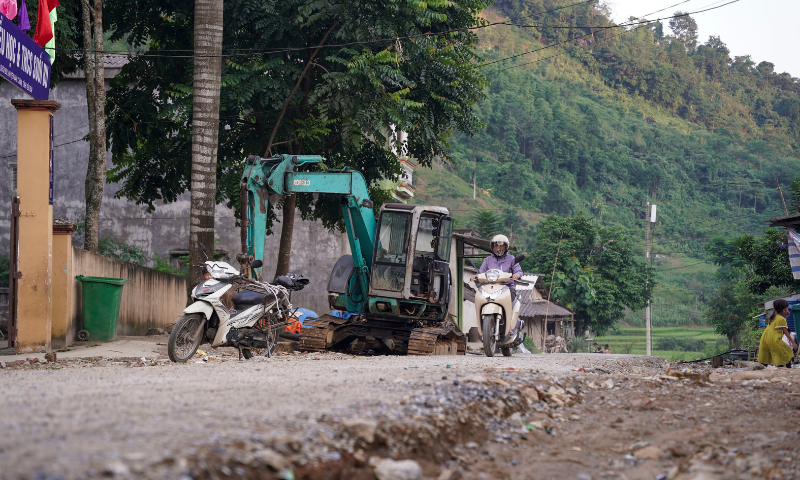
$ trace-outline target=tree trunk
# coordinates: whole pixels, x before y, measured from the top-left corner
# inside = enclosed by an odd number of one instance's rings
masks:
[[[214,248],[214,222],[216,199],[216,184],[221,76],[221,59],[223,24],[223,0],[195,0],[194,35],[193,89],[192,148],[191,183],[190,240],[189,248],[191,265],[202,264],[205,257],[198,247],[198,241],[206,245],[208,257],[213,260]],[[190,287],[202,282],[202,268],[190,267]]]
[[[288,273],[291,256],[291,252],[296,203],[296,194],[284,197],[282,225],[277,264],[275,277]]]
[[[84,249],[97,253],[99,246],[99,229],[100,213],[103,197],[106,174],[106,137],[104,108],[106,99],[104,80],[102,8],[102,0],[94,0],[94,6],[90,7],[89,0],[83,0],[83,10],[84,68],[87,96],[90,151],[85,182],[85,232]]]

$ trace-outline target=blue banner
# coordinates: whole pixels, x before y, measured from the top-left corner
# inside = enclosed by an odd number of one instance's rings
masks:
[[[4,15],[0,14],[0,75],[37,100],[48,100],[51,69],[50,58],[43,48],[38,45],[15,25]]]

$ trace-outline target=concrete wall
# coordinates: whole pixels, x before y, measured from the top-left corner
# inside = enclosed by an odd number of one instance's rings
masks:
[[[301,292],[293,292],[291,300],[294,306],[308,308],[321,315],[330,311],[327,295],[327,286],[331,271],[337,260],[343,255],[350,253],[349,244],[345,233],[331,232],[324,228],[321,223],[304,221],[300,218],[300,214],[296,213],[290,265],[290,272],[302,274],[311,281]],[[280,237],[280,224],[276,224],[272,229],[277,233],[266,238],[265,244],[264,273],[267,280],[272,280],[276,268]],[[278,221],[283,217],[279,214]]]
[[[54,194],[53,217],[76,222],[85,215],[85,180],[89,151],[89,143],[81,139],[88,133],[88,116],[85,85],[82,79],[65,78],[51,91],[50,98],[59,102],[62,107],[54,114]],[[148,214],[145,208],[127,200],[114,198],[120,186],[109,182],[105,187],[101,216],[100,238],[111,236],[118,240],[141,247],[146,253],[151,264],[156,253],[163,259],[169,258],[170,249],[188,249],[189,213],[189,193],[185,193],[175,202],[168,204],[157,204],[154,212]],[[16,111],[10,102],[11,98],[31,98],[7,82],[0,83],[0,123],[3,133],[0,137],[0,255],[8,255],[9,247],[10,199],[12,192],[11,165],[17,163],[17,126]],[[233,211],[218,205],[216,216],[216,236],[219,240],[215,248],[229,252],[229,259],[235,263],[235,255],[241,250],[239,231],[235,226]],[[83,246],[82,237],[75,236],[75,245]],[[112,163],[108,154],[108,167]],[[24,210],[25,201],[24,197],[21,204]]]
[[[187,279],[130,263],[117,260],[94,254],[73,246],[73,275],[96,276],[126,279],[130,282],[123,287],[117,335],[142,335],[150,328],[164,328],[173,324],[179,319],[186,304]],[[75,279],[72,322],[68,329],[67,337],[71,344],[81,324],[81,312],[82,284]]]
[[[83,217],[85,209],[84,187],[89,148],[87,142],[81,139],[88,133],[88,117],[84,83],[81,79],[68,78],[63,80],[51,92],[51,99],[58,101],[62,107],[54,115],[54,195],[53,216],[74,222]],[[140,247],[145,251],[151,266],[156,253],[163,259],[168,259],[170,250],[184,250],[188,248],[189,228],[189,193],[184,194],[175,202],[168,204],[157,204],[155,212],[147,213],[145,208],[127,200],[113,197],[120,187],[110,182],[106,187],[101,213],[101,238],[111,236],[120,241]],[[295,305],[311,309],[321,314],[328,311],[327,298],[327,283],[332,267],[341,255],[350,252],[345,235],[328,231],[320,224],[301,220],[297,213],[290,270],[307,276],[312,282],[303,291],[293,293],[292,301]],[[0,84],[0,121],[4,134],[0,136],[0,255],[7,255],[9,248],[9,228],[11,185],[10,165],[16,163],[16,135],[17,129],[16,112],[10,102],[10,98],[28,98],[19,90],[6,82]],[[239,230],[236,226],[233,211],[217,205],[215,237],[219,239],[215,247],[228,252],[227,261],[238,268],[235,256],[241,251]],[[277,234],[266,238],[264,265],[267,276],[271,280],[277,261],[280,224],[276,224],[274,230]],[[83,246],[82,237],[75,235],[74,246]]]

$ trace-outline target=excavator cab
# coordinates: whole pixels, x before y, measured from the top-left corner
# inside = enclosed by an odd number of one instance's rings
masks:
[[[370,279],[368,309],[373,315],[419,318],[441,318],[446,311],[450,300],[451,275],[449,267],[453,220],[446,208],[389,203],[383,206],[378,221]]]

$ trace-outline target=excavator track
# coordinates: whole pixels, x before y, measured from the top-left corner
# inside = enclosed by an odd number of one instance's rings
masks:
[[[408,345],[407,355],[465,355],[467,339],[463,333],[456,328],[447,327],[445,328],[416,328],[412,330]]]
[[[370,327],[368,322],[364,323],[360,317],[352,317],[348,320],[330,315],[324,315],[314,320],[309,320],[304,323],[312,328],[302,328],[300,334],[299,347],[301,351],[320,352],[342,348],[354,338],[364,335],[376,334],[379,327]],[[450,326],[442,328],[423,327],[411,329],[407,337],[400,332],[396,332],[393,338],[404,343],[408,338],[408,347],[406,353],[410,355],[465,355],[467,338],[458,328]]]
[[[332,345],[333,335],[336,329],[348,321],[342,318],[326,314],[314,320],[308,320],[303,324],[312,328],[301,328],[299,346],[301,351],[325,351]]]

